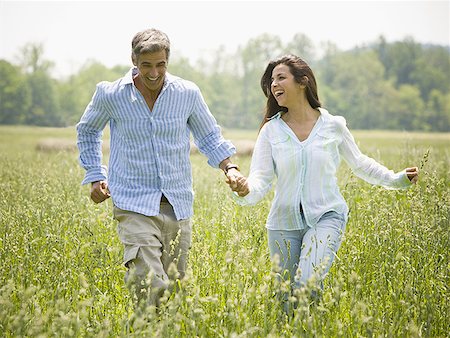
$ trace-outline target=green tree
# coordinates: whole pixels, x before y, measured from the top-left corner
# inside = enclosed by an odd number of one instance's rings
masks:
[[[21,48],[21,65],[26,73],[26,80],[29,86],[31,94],[31,106],[27,115],[24,121],[27,124],[49,126],[62,126],[62,121],[59,112],[59,105],[58,98],[56,94],[56,81],[51,78],[50,73],[53,63],[44,59],[43,56],[44,49],[42,44],[29,44]]]
[[[238,67],[237,58],[235,55],[228,55],[222,45],[215,51],[211,52],[211,59],[200,58],[196,63],[195,67],[191,65],[188,59],[184,57],[177,57],[170,61],[169,68],[170,72],[185,79],[192,81],[198,85],[212,113],[221,126],[233,128],[242,124],[241,117],[236,112],[240,109],[241,85],[241,78],[237,71]]]
[[[301,33],[297,33],[287,45],[286,50],[287,53],[293,54],[298,56],[305,60],[312,68],[316,59],[316,53],[314,44],[312,40],[306,35]]]
[[[426,119],[428,130],[434,130],[444,132],[450,132],[450,91],[445,95],[437,90],[432,90],[429,96],[426,106]]]
[[[176,76],[178,76],[195,83],[203,90],[204,83],[203,82],[205,79],[205,74],[202,73],[203,65],[208,66],[203,60],[200,60],[198,67],[193,67],[190,63],[189,59],[185,57],[179,56],[173,56],[169,61],[168,72]]]
[[[94,60],[88,60],[77,73],[71,76],[59,85],[59,96],[64,99],[61,100],[61,113],[65,125],[72,125],[78,122],[86,107],[95,92],[96,84],[102,81],[113,81],[123,76],[128,71],[129,67],[123,66],[117,66],[110,69],[99,62]]]
[[[422,53],[420,45],[411,38],[407,38],[402,41],[395,42],[391,44],[386,44],[384,38],[380,38],[380,42],[378,47],[374,48],[378,50],[379,58],[386,70],[386,77],[395,79],[395,81],[399,86],[403,84],[414,84],[414,79],[413,75],[416,68],[416,64]]]
[[[389,107],[392,112],[389,117],[394,121],[393,126],[395,129],[406,130],[430,130],[430,126],[426,123],[424,109],[425,111],[425,104],[421,98],[419,88],[407,84],[400,86],[400,87],[396,96],[389,102]]]
[[[271,60],[281,55],[283,51],[281,39],[277,36],[267,34],[263,34],[250,40],[247,45],[239,50],[242,68],[241,92],[239,109],[235,112],[237,119],[236,127],[243,128],[254,128],[258,126],[263,114],[264,102],[264,97],[260,88],[260,80],[267,64]]]
[[[382,35],[374,44],[343,52],[330,41],[320,45],[323,56],[317,60],[314,44],[305,34],[297,33],[286,45],[278,36],[263,34],[249,41],[234,53],[228,54],[223,46],[211,52],[210,59],[199,59],[193,67],[188,59],[178,55],[171,58],[169,65],[169,72],[195,82],[200,88],[212,112],[222,126],[233,128],[258,128],[264,108],[265,98],[260,88],[260,78],[268,62],[283,54],[292,53],[300,56],[310,64],[317,78],[320,99],[325,108],[329,108],[331,113],[345,116],[351,128],[376,129],[397,129],[435,131],[450,131],[450,52],[448,47],[418,44],[411,38],[389,44]],[[64,80],[55,80],[49,75],[54,63],[43,57],[44,49],[42,44],[29,44],[20,50],[18,66],[0,59],[0,123],[7,124],[20,123],[57,126],[76,124],[95,91],[95,85],[101,81],[113,81],[123,76],[130,66],[119,66],[108,68],[96,61],[88,60],[77,73]]]
[[[25,73],[32,74],[39,71],[46,73],[51,70],[54,65],[55,64],[51,61],[43,59],[44,49],[44,45],[41,43],[32,43],[24,46],[20,48],[19,62],[22,66],[25,72]]]
[[[352,128],[372,129],[381,127],[386,108],[383,104],[384,96],[391,86],[384,78],[384,68],[373,51],[363,51],[365,50],[335,54],[337,55],[327,61],[327,65],[321,71],[326,73],[325,77],[328,81],[326,85],[324,93],[326,94],[325,101],[331,113],[344,116]]]
[[[407,38],[401,41],[388,44],[382,35],[373,47],[377,52],[380,60],[386,68],[386,77],[394,79],[398,87],[404,84],[409,84],[418,87],[423,100],[427,100],[430,92],[435,89],[439,90],[446,94],[450,89],[450,82],[448,76],[450,73],[450,56],[448,48],[442,46],[424,45],[417,43],[411,38]]]
[[[33,73],[26,76],[30,87],[32,104],[28,114],[26,115],[25,124],[44,126],[62,126],[63,122],[59,110],[59,101],[56,92],[57,83],[49,75],[49,74],[41,70],[38,70]]]
[[[20,67],[15,66],[5,60],[0,60],[0,124],[20,124],[24,122],[31,103],[31,97],[29,87]]]
[[[444,93],[450,92],[450,82],[449,78],[450,74],[450,54],[446,48],[439,46],[426,46],[422,48],[421,53],[416,60],[414,69],[411,75],[411,84],[416,86],[419,88],[421,95],[424,100],[428,100],[430,93],[435,90],[438,90]]]

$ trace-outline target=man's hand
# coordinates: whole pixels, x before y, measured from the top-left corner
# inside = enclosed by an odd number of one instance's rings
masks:
[[[231,190],[237,192],[239,196],[244,197],[242,196],[246,196],[249,192],[249,189],[246,177],[245,177],[237,170],[233,168],[233,169],[228,170],[227,174],[225,175],[227,176],[226,183],[230,186]]]
[[[91,199],[96,203],[100,203],[109,198],[110,197],[110,193],[108,187],[107,181],[98,181],[96,182],[92,182],[91,191]]]

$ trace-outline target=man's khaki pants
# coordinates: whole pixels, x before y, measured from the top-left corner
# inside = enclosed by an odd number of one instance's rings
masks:
[[[188,253],[191,245],[192,232],[190,219],[177,221],[173,208],[168,202],[161,202],[159,216],[146,216],[141,214],[120,209],[114,206],[114,217],[118,222],[118,235],[124,246],[124,263],[128,270],[125,277],[125,281],[129,287],[135,290],[138,302],[145,299],[148,305],[159,305],[159,300],[165,290],[170,287],[169,280],[183,279],[186,270]]]

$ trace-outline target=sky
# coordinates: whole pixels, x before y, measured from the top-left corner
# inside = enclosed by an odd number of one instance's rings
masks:
[[[44,57],[56,63],[53,72],[56,77],[63,77],[76,72],[87,60],[97,60],[109,67],[117,65],[131,65],[130,54],[131,40],[135,33],[146,28],[157,28],[168,34],[172,47],[172,57],[176,55],[186,57],[193,62],[201,57],[205,59],[222,46],[226,53],[234,53],[239,46],[243,46],[251,39],[266,33],[278,36],[286,43],[297,33],[303,33],[313,41],[317,48],[323,42],[331,41],[344,50],[370,43],[383,35],[389,43],[411,37],[417,42],[450,46],[450,1],[296,1],[10,1],[0,0],[0,58],[17,64],[20,49],[30,43],[42,43],[44,47]]]

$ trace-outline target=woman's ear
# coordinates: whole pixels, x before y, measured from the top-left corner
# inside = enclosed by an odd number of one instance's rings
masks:
[[[302,76],[302,78],[300,80],[300,86],[303,90],[304,89],[306,88],[309,81],[308,77],[306,76]]]

